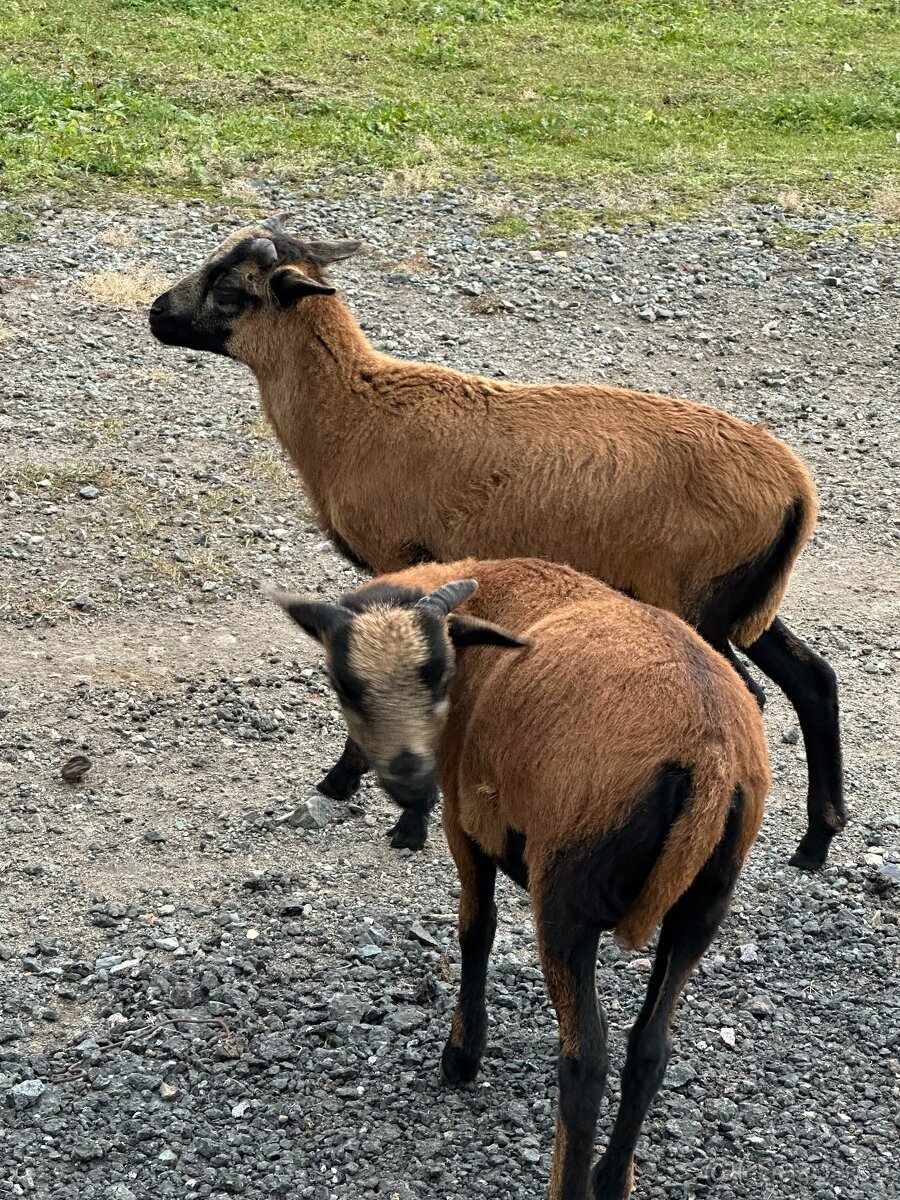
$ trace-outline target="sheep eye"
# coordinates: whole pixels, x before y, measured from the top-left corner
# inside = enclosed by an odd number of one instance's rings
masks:
[[[239,304],[245,295],[244,290],[231,278],[224,276],[215,281],[210,289],[210,293],[217,302],[226,305]]]

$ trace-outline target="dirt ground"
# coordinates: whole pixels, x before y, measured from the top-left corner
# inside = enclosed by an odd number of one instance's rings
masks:
[[[37,1077],[48,1086],[38,1103],[8,1101],[3,1123],[12,1166],[0,1195],[131,1197],[187,1195],[409,1196],[538,1195],[546,1179],[552,1135],[554,1023],[541,988],[525,899],[503,889],[487,1090],[446,1098],[434,1076],[456,974],[453,874],[438,828],[422,856],[396,855],[383,839],[390,805],[370,784],[321,831],[283,823],[339,748],[342,729],[316,653],[259,592],[265,582],[332,597],[358,579],[311,523],[299,484],[262,421],[251,376],[226,360],[160,348],[147,332],[145,306],[165,281],[194,266],[229,229],[230,214],[186,203],[163,208],[139,200],[116,211],[43,210],[31,239],[0,248],[0,867],[0,1089]],[[857,216],[747,208],[666,230],[586,233],[547,246],[485,238],[483,205],[464,196],[329,198],[326,188],[301,202],[275,189],[266,197],[315,235],[364,237],[368,252],[333,274],[380,349],[516,379],[597,379],[690,396],[769,425],[809,463],[821,491],[821,524],[792,581],[784,617],[835,665],[840,680],[850,825],[820,877],[799,876],[785,862],[803,827],[805,765],[793,715],[770,685],[766,717],[775,778],[768,816],[732,915],[680,1018],[672,1069],[642,1143],[638,1196],[900,1197],[900,1002],[898,998],[900,877],[900,601],[900,258],[897,239]],[[118,1096],[110,1086],[126,1034],[182,1010],[225,1021],[247,1050],[198,1068],[189,1029],[155,1060],[156,1083]],[[607,951],[598,980],[618,1043],[635,1010],[646,959]],[[349,1034],[315,1035],[309,1013],[340,996],[382,1006],[380,1022],[357,1012]],[[256,954],[269,981],[233,1004],[202,980]],[[59,765],[78,752],[94,764],[81,784],[63,782]],[[353,1054],[354,1038],[373,1028],[392,1035]],[[291,1057],[259,1049],[273,1037],[293,1038]],[[237,1098],[220,1110],[206,1099],[220,1085]],[[258,1131],[241,1140],[243,1095]],[[403,1026],[403,1011],[419,1006],[429,1019]],[[221,1138],[223,1164],[201,1146]],[[427,1008],[417,989],[432,979]]]

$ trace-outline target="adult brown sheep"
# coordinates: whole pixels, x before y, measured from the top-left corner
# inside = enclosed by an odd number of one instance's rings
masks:
[[[257,377],[264,411],[295,464],[323,528],[355,563],[381,573],[419,561],[533,555],[576,567],[645,602],[678,613],[735,666],[761,700],[728,643],[734,643],[783,690],[797,712],[808,759],[808,827],[791,862],[810,869],[822,866],[832,837],[845,823],[836,677],[832,668],[776,618],[794,561],[812,532],[818,514],[815,487],[801,461],[763,428],[689,401],[594,385],[521,385],[469,375],[438,366],[397,360],[375,350],[325,277],[324,268],[357,252],[360,242],[304,242],[287,233],[279,217],[232,233],[200,267],[155,300],[150,311],[150,329],[164,343],[220,353],[247,364]],[[334,797],[352,795],[367,765],[358,748],[351,743],[319,786]],[[426,832],[402,822],[392,831],[395,844],[420,845]]]
[[[586,1200],[598,1111],[608,1066],[605,1019],[597,1003],[595,972],[599,935],[610,929],[627,946],[641,946],[663,922],[644,1005],[629,1038],[619,1111],[589,1192],[598,1200],[625,1200],[632,1188],[634,1150],[643,1120],[666,1070],[675,1005],[694,967],[713,939],[763,815],[769,776],[762,719],[753,698],[724,660],[676,616],[636,602],[569,567],[532,559],[470,560],[449,565],[430,563],[377,579],[336,603],[276,596],[296,623],[324,644],[329,673],[349,729],[372,763],[383,786],[406,813],[430,806],[438,776],[444,796],[443,823],[460,878],[459,926],[462,966],[459,998],[442,1058],[443,1076],[454,1084],[474,1079],[486,1041],[485,979],[496,923],[494,887],[498,867],[530,892],[542,967],[559,1022],[559,1109],[549,1200]]]

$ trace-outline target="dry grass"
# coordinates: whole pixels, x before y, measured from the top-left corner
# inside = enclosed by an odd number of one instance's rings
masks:
[[[258,206],[260,201],[260,193],[245,179],[233,178],[222,183],[222,192],[225,199],[242,205]]]
[[[83,485],[92,484],[103,490],[121,484],[123,477],[120,473],[101,466],[78,461],[65,464],[55,464],[37,463],[29,460],[19,466],[6,471],[5,482],[16,491],[37,491],[49,495],[59,495],[70,492]]]
[[[75,422],[77,429],[85,433],[90,445],[105,444],[117,442],[121,439],[125,426],[124,419],[115,417],[81,418]]]
[[[251,461],[250,472],[254,479],[266,481],[268,499],[275,498],[281,500],[296,500],[300,506],[300,511],[304,511],[302,486],[298,476],[277,445],[260,450]]]
[[[900,221],[900,181],[896,177],[889,180],[881,187],[875,191],[872,197],[872,208],[880,216],[891,221]]]
[[[249,420],[241,426],[241,432],[248,438],[254,440],[267,441],[275,437],[274,431],[272,427],[264,417],[260,415]]]
[[[432,273],[437,269],[423,252],[416,252],[402,259],[383,264],[382,269],[387,273],[401,272],[413,275]]]
[[[98,240],[102,243],[114,249],[131,249],[139,246],[139,241],[133,236],[117,228],[113,227],[102,232],[99,236]]]
[[[787,213],[798,214],[803,212],[806,206],[801,193],[796,189],[791,188],[780,191],[777,195],[776,200],[779,206]]]
[[[54,625],[61,621],[76,621],[86,619],[86,614],[72,608],[66,599],[73,586],[68,578],[51,587],[37,588],[12,584],[0,583],[0,618],[18,624]]]
[[[389,171],[383,177],[382,190],[386,196],[411,196],[425,190],[436,190],[445,178],[445,163],[455,147],[439,146],[427,136],[420,136],[416,139],[414,152],[419,162]]]
[[[469,312],[478,315],[489,315],[506,311],[506,306],[500,296],[495,292],[488,290],[480,295],[469,299],[466,305]]]
[[[141,267],[121,272],[102,271],[82,279],[79,286],[80,292],[96,303],[115,308],[137,308],[148,304],[169,285],[166,278],[148,268]]]

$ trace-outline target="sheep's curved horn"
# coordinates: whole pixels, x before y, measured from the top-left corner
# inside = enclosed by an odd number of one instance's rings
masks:
[[[274,244],[270,239],[264,238],[255,238],[250,244],[248,253],[261,265],[265,267],[274,266],[278,261],[278,252]]]
[[[432,611],[441,616],[445,616],[474,595],[480,584],[474,579],[464,579],[446,583],[417,602],[416,607]]]

